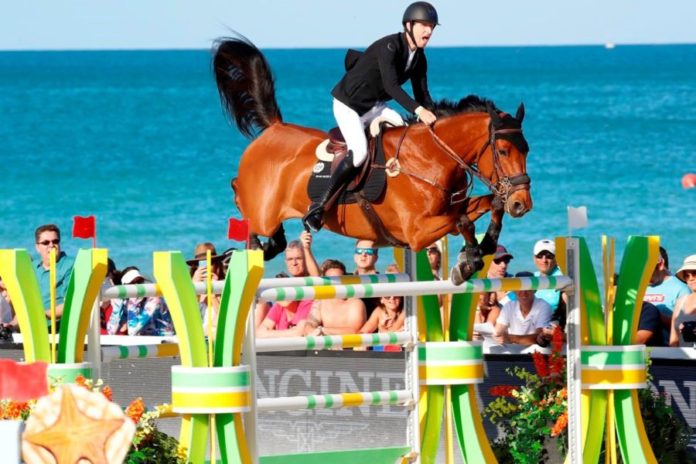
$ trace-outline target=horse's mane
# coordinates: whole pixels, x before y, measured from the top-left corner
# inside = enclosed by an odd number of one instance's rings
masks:
[[[500,112],[493,101],[485,98],[474,95],[469,95],[456,102],[451,100],[445,99],[433,102],[433,106],[429,108],[438,118],[450,116],[461,113],[478,112],[487,112],[487,105],[490,105],[496,112]],[[409,123],[415,121],[416,117],[412,115],[407,118]]]

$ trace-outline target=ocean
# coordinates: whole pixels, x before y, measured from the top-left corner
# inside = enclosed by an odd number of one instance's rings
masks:
[[[92,241],[70,238],[73,215],[96,215],[99,247],[107,247],[118,268],[137,264],[147,275],[152,272],[152,251],[179,250],[189,259],[197,242],[212,241],[220,251],[240,244],[226,240],[227,218],[238,215],[229,186],[248,141],[224,118],[212,75],[210,50],[165,51],[0,52],[0,248],[27,248],[34,254],[33,231],[40,224],[55,223],[63,230],[63,250],[72,255]],[[659,235],[670,256],[670,267],[676,271],[685,256],[696,253],[696,189],[684,190],[679,181],[684,174],[696,171],[696,45],[650,46],[618,46],[612,50],[600,46],[544,47],[428,48],[430,90],[434,98],[458,99],[472,93],[494,100],[500,108],[513,113],[521,101],[527,106],[523,129],[531,147],[527,167],[532,180],[533,210],[520,219],[505,218],[501,241],[514,256],[512,272],[533,269],[532,248],[537,239],[567,234],[566,206],[588,206],[589,226],[573,232],[587,238],[599,273],[602,234],[617,238],[618,259],[628,235]],[[275,74],[278,99],[285,121],[325,129],[333,127],[330,90],[341,75],[344,50],[338,49],[265,50]],[[338,258],[352,268],[353,241],[323,230],[314,237],[314,252],[318,259]],[[285,268],[281,257],[266,263],[266,275],[271,276]],[[299,219],[285,224],[289,239],[297,238],[302,228]],[[381,270],[393,261],[389,252],[382,251],[377,267]],[[461,245],[461,237],[450,237],[451,260]]]

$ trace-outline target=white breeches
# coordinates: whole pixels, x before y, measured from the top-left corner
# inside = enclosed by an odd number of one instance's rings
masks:
[[[368,111],[363,116],[359,116],[357,112],[338,100],[334,98],[333,103],[333,112],[339,128],[347,144],[348,150],[351,150],[353,154],[353,163],[355,167],[362,165],[366,158],[368,149],[367,140],[365,133],[365,129],[376,118],[383,115],[391,119],[402,121],[402,118],[400,114],[387,106],[385,102],[379,102]]]

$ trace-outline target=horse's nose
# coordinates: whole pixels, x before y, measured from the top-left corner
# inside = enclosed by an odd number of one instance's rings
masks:
[[[512,203],[512,204],[510,208],[510,214],[514,217],[519,217],[523,215],[527,212],[527,209],[525,205],[522,201],[517,200]]]

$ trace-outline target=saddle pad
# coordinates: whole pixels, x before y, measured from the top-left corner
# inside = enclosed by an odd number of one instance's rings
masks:
[[[317,202],[326,190],[330,179],[331,162],[321,161],[318,160],[314,167],[308,183],[308,195],[313,202]],[[386,174],[384,169],[380,168],[371,168],[366,180],[357,187],[368,201],[372,203],[378,200],[382,195],[386,186]],[[381,142],[381,137],[376,141],[377,147],[377,152],[375,158],[374,163],[378,165],[384,166],[385,162],[385,157]],[[337,200],[337,204],[352,204],[357,202],[352,192],[345,190]]]

